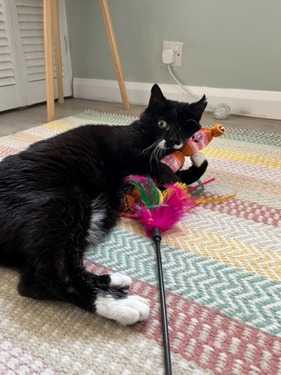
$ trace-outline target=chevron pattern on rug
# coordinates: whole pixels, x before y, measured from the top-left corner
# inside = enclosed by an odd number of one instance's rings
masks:
[[[166,289],[173,368],[175,375],[231,374],[236,375],[281,375],[281,136],[273,133],[228,128],[224,137],[216,138],[204,151],[209,161],[209,167],[203,179],[215,178],[215,182],[206,186],[201,197],[218,197],[236,193],[234,198],[218,203],[202,203],[195,212],[187,216],[163,236],[162,256]],[[34,301],[20,297],[16,291],[17,273],[1,268],[0,279],[0,374],[96,374],[127,374],[164,374],[160,312],[155,254],[153,245],[137,222],[122,218],[103,243],[87,252],[85,262],[87,268],[100,274],[113,270],[133,276],[133,292],[151,300],[151,315],[148,321],[135,327],[124,328],[68,305],[46,301]],[[32,143],[84,124],[107,124],[126,125],[134,121],[132,117],[87,111],[77,115],[56,121],[15,134],[0,138],[0,158],[22,150]]]

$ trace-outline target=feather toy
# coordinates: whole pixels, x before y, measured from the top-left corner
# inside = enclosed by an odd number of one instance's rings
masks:
[[[163,337],[164,351],[166,375],[171,375],[172,371],[169,338],[166,302],[160,245],[161,241],[161,233],[169,229],[181,219],[185,214],[196,206],[196,200],[187,192],[187,185],[178,183],[167,185],[164,193],[159,189],[150,178],[136,175],[129,175],[125,181],[133,186],[137,190],[139,194],[134,193],[140,198],[137,202],[133,202],[129,207],[135,216],[142,224],[146,230],[147,237],[152,237],[155,244],[157,261],[159,286],[160,294]]]
[[[187,212],[196,206],[196,200],[189,195],[186,185],[181,183],[169,184],[163,192],[156,186],[152,179],[146,177],[135,175],[130,175],[124,180],[128,183],[134,186],[139,191],[139,200],[130,203],[129,209],[134,213],[136,218],[142,223],[146,230],[146,234],[151,238],[154,227],[159,228],[162,232],[166,231],[179,221]]]

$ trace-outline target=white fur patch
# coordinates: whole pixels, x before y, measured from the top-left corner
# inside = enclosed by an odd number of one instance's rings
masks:
[[[131,295],[125,298],[120,299],[116,299],[110,295],[98,295],[96,302],[96,313],[101,316],[114,320],[119,323],[123,325],[131,325],[136,323],[142,321],[146,320],[149,316],[150,310],[149,304],[147,300],[139,296],[135,295]]]
[[[117,272],[116,273],[110,274],[111,281],[110,282],[110,287],[118,288],[119,289],[128,288],[130,287],[132,283],[132,279],[128,276]]]
[[[163,140],[159,142],[158,147],[161,149],[165,149],[165,144],[166,144],[165,140]]]
[[[192,161],[190,157],[188,156],[189,157],[185,157],[184,162],[181,168],[179,169],[182,170],[188,170],[192,165]]]
[[[191,156],[191,158],[193,162],[196,167],[200,167],[202,164],[206,159],[205,155],[203,153],[199,152],[196,153]]]
[[[92,209],[90,225],[90,227],[88,230],[88,234],[87,239],[89,243],[94,244],[98,242],[104,236],[104,232],[102,230],[102,223],[104,219],[106,214],[106,210],[100,197],[99,197],[93,201],[91,205]]]

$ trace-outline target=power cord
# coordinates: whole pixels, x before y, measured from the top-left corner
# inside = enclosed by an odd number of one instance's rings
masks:
[[[207,107],[211,109],[213,111],[214,115],[217,119],[223,120],[227,118],[231,112],[231,109],[229,105],[225,103],[220,103],[214,107],[208,104]],[[164,64],[167,65],[167,66],[169,73],[175,82],[187,93],[197,100],[201,99],[193,92],[193,91],[188,88],[187,88],[178,80],[174,74],[170,64]]]

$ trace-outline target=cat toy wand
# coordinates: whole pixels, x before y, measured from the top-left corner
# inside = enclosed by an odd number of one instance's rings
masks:
[[[186,212],[194,208],[196,204],[195,200],[188,194],[185,184],[169,184],[164,192],[160,191],[151,179],[146,177],[135,175],[131,175],[126,178],[126,182],[134,186],[134,195],[133,204],[129,204],[129,208],[134,214],[136,219],[140,221],[145,228],[147,236],[153,239],[155,245],[157,262],[159,289],[161,309],[162,327],[165,365],[166,375],[172,375],[172,370],[170,349],[169,336],[169,332],[166,303],[161,251],[161,233],[169,229],[183,217]],[[137,196],[137,203],[134,201]]]

